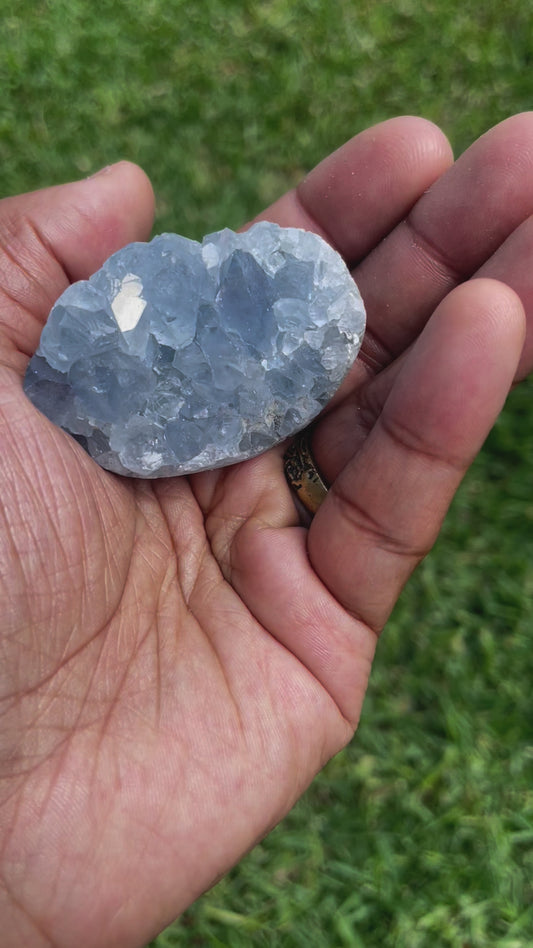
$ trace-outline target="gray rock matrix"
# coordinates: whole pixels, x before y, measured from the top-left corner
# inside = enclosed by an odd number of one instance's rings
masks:
[[[309,424],[334,394],[358,353],[366,323],[363,301],[341,257],[317,234],[261,221],[242,234],[225,229],[205,237],[201,243],[173,234],[162,234],[148,243],[132,243],[113,255],[89,280],[72,284],[54,305],[26,374],[24,388],[29,398],[47,417],[74,436],[101,466],[118,474],[149,478],[184,474],[231,464],[257,455]]]

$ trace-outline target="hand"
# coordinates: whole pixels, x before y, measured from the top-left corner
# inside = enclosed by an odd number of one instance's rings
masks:
[[[530,271],[533,117],[519,116],[491,131],[452,167],[448,145],[435,127],[419,119],[397,119],[367,131],[344,146],[263,215],[282,224],[307,227],[327,236],[350,263],[368,307],[369,328],[361,358],[315,430],[313,446],[318,465],[333,487],[308,530],[301,525],[282,471],[281,447],[233,468],[154,483],[119,478],[100,469],[75,442],[39,414],[22,394],[21,377],[51,305],[70,280],[89,276],[111,252],[132,239],[147,239],[152,221],[152,190],[140,169],[122,163],[91,179],[0,202],[0,514],[0,594],[2,603],[0,693],[0,812],[2,927],[5,946],[141,946],[192,901],[286,813],[320,767],[349,740],[356,727],[378,634],[410,572],[432,544],[457,485],[501,409],[521,357],[520,373],[533,362],[533,343],[524,344],[524,313],[533,307]]]

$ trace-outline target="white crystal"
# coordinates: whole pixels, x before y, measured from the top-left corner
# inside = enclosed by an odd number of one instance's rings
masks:
[[[118,291],[111,303],[112,310],[119,327],[122,332],[130,331],[135,328],[141,317],[147,304],[142,297],[143,285],[138,276],[130,273],[125,275],[119,285]]]

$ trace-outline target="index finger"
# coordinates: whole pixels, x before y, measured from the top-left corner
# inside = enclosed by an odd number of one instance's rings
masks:
[[[417,117],[406,116],[388,120],[360,133],[330,155],[312,170],[297,188],[287,193],[254,219],[269,220],[284,226],[300,227],[320,234],[341,254],[350,266],[363,257],[405,216],[421,195],[454,161],[446,136],[433,123]]]

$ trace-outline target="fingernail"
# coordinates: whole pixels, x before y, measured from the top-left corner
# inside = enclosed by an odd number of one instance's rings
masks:
[[[113,168],[113,164],[109,164],[88,176],[86,180],[89,180],[98,176],[106,174]]]

